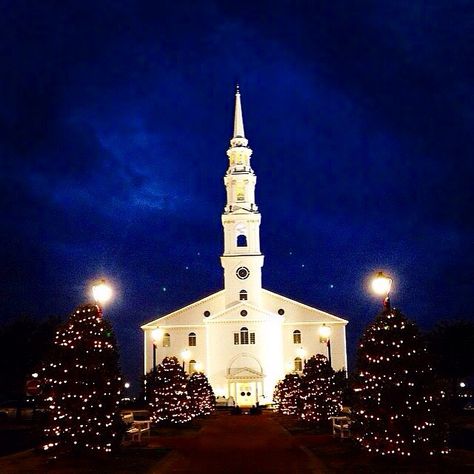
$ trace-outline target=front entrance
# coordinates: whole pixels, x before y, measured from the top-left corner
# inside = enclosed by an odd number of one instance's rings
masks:
[[[251,406],[256,404],[255,387],[255,383],[237,383],[237,405],[242,406]]]

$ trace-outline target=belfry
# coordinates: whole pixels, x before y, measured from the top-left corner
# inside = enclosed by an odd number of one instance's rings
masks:
[[[275,384],[289,372],[302,372],[306,358],[318,353],[329,355],[334,370],[347,368],[345,328],[346,320],[266,290],[262,286],[262,270],[264,259],[260,246],[260,229],[261,217],[255,198],[257,178],[251,164],[252,151],[245,133],[240,92],[238,86],[235,97],[234,130],[227,153],[229,164],[224,180],[226,191],[226,202],[222,216],[224,235],[224,249],[220,260],[224,271],[224,289],[169,314],[162,315],[142,326],[144,333],[144,373],[152,369],[154,361],[159,364],[165,356],[174,356],[183,361],[187,373],[200,371],[205,372],[217,397],[232,397],[240,406],[271,404]],[[330,333],[330,340],[321,337],[323,326],[325,334]]]

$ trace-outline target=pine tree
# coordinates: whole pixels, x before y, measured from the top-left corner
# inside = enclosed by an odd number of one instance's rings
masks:
[[[209,415],[214,411],[215,405],[215,397],[211,386],[205,374],[198,372],[192,374],[188,381],[187,387],[190,400],[191,413],[195,416],[202,416]]]
[[[61,452],[111,452],[120,445],[124,427],[120,414],[119,406],[122,383],[118,362],[119,358],[116,341],[110,323],[103,319],[101,309],[95,305],[84,305],[78,307],[70,316],[67,322],[57,330],[50,356],[42,365],[43,401],[50,410],[50,417],[44,431],[43,449]]]
[[[367,328],[361,340],[358,351],[357,371],[359,383],[357,389],[358,399],[354,408],[354,430],[358,441],[365,450],[381,455],[409,456],[420,453],[438,453],[447,452],[445,432],[439,418],[442,393],[436,390],[426,348],[416,325],[408,320],[398,310],[387,307]]]
[[[190,398],[187,391],[187,384],[186,375],[183,368],[175,357],[166,357],[158,367],[147,374],[146,381],[147,398],[149,402],[152,418],[155,423],[164,422],[168,422],[178,424],[186,423],[192,419],[192,415],[190,405]]]
[[[286,375],[284,379],[277,384],[278,390],[278,411],[283,414],[288,415],[296,415],[298,412],[300,404],[301,392],[301,380],[298,374],[294,373],[291,373]]]
[[[325,356],[321,354],[317,354],[308,360],[305,365],[301,382],[301,404],[300,417],[302,420],[314,423],[322,423],[327,421],[332,416],[337,415],[341,408],[341,396],[336,388],[335,381],[335,373]]]

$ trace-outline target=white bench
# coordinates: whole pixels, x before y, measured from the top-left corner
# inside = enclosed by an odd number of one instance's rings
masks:
[[[150,437],[151,419],[143,420],[135,420],[133,412],[122,415],[122,419],[127,425],[126,435],[130,435],[132,441],[141,442],[142,434],[144,434]]]
[[[332,421],[332,433],[334,437],[340,437],[341,439],[346,438],[350,438],[351,434],[350,432],[351,422],[350,418],[347,416],[338,416],[334,417],[331,417]]]

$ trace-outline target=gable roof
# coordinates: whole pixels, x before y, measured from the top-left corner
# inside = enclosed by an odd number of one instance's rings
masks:
[[[145,324],[141,326],[141,329],[154,329],[156,326],[163,325],[163,323],[170,323],[172,319],[186,314],[192,312],[197,309],[198,305],[208,304],[212,303],[219,304],[218,300],[224,297],[224,290],[221,290],[200,300],[194,302],[171,313],[164,315]]]
[[[286,305],[292,305],[296,306],[300,309],[304,310],[311,314],[312,316],[316,316],[321,322],[326,322],[346,324],[349,322],[344,319],[326,312],[278,294],[262,288],[262,293],[264,296],[264,304],[267,310],[273,310],[268,306],[273,304],[277,307],[279,303],[283,303]]]

